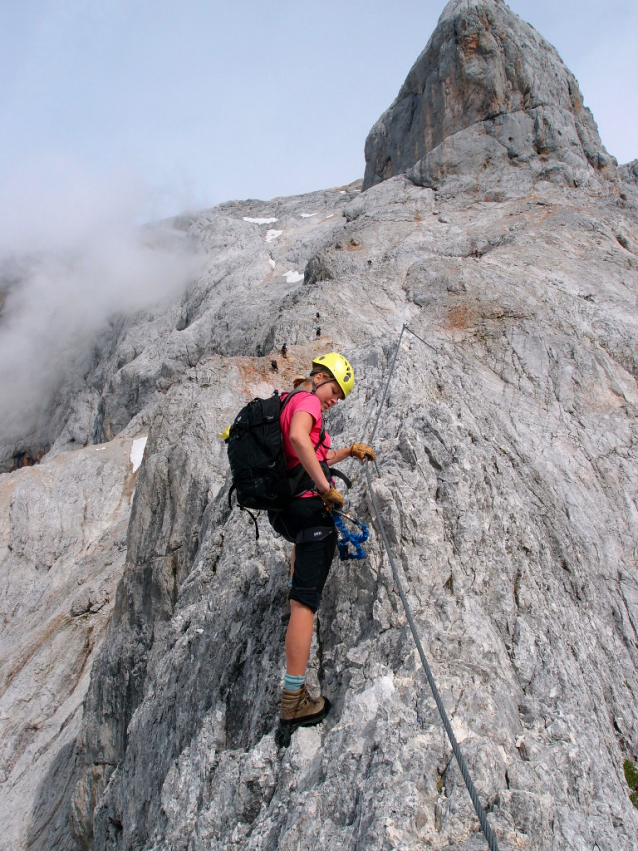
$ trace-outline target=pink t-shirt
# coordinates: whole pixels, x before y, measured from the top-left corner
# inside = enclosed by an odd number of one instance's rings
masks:
[[[304,392],[296,394],[284,408],[280,420],[286,464],[288,470],[300,463],[289,438],[291,421],[294,414],[298,411],[305,411],[311,415],[314,422],[309,436],[313,447],[319,442],[322,423],[321,404],[315,395],[309,392]],[[315,451],[319,461],[325,461],[331,444],[330,436],[326,433],[323,443]],[[302,496],[311,496],[315,495],[313,491],[306,491]]]

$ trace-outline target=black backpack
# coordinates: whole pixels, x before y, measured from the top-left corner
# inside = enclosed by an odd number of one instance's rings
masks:
[[[307,391],[299,389],[288,394],[283,401],[278,394],[265,399],[256,398],[241,409],[230,428],[227,444],[229,461],[233,482],[229,494],[229,504],[232,508],[232,493],[236,492],[238,505],[241,509],[276,511],[285,509],[294,496],[314,487],[314,483],[301,464],[287,471],[280,422],[281,413],[290,399],[298,393]],[[321,462],[327,476],[340,475],[338,471],[330,470],[326,462]],[[325,438],[325,429],[323,425],[315,450],[322,444]],[[257,520],[251,514],[256,530],[258,538]]]

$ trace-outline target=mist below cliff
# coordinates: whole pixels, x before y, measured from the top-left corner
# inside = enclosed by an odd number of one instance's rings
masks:
[[[151,227],[140,224],[152,201],[149,191],[129,174],[115,174],[101,180],[73,165],[56,160],[32,164],[14,174],[12,183],[3,185],[0,196],[0,285],[3,297],[0,309],[0,432],[4,443],[18,443],[35,429],[45,430],[48,407],[65,375],[85,368],[95,341],[113,316],[130,315],[165,303],[181,292],[199,267],[192,244],[188,246],[186,235],[167,223]]]

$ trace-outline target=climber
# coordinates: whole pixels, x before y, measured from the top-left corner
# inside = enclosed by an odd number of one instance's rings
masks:
[[[279,372],[278,371],[278,364],[277,360],[273,359],[272,361],[271,359],[271,371],[275,373]]]
[[[283,358],[287,358],[287,345],[288,344],[284,343],[281,348],[280,353]]]
[[[332,449],[329,435],[323,430],[322,413],[347,397],[354,386],[354,374],[350,363],[340,354],[332,352],[314,359],[311,373],[301,381],[296,376],[294,384],[308,392],[296,394],[281,414],[281,427],[287,469],[302,465],[306,475],[300,484],[302,489],[285,510],[267,514],[273,530],[294,544],[291,557],[292,585],[290,593],[290,617],[285,641],[286,670],[281,701],[280,719],[283,727],[309,726],[319,723],[329,711],[330,703],[325,697],[312,698],[306,689],[305,678],[312,637],[314,619],[337,545],[337,535],[330,509],[343,507],[343,497],[334,486],[328,464],[336,464],[349,457],[375,460],[375,452],[369,445],[356,443],[342,449]]]

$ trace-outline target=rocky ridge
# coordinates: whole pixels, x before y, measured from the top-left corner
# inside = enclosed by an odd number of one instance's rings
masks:
[[[438,683],[502,847],[573,848],[582,840],[610,848],[631,848],[636,839],[636,818],[621,771],[624,758],[635,758],[636,578],[632,569],[637,530],[630,505],[635,501],[635,257],[617,238],[634,239],[636,214],[610,189],[607,198],[545,184],[539,193],[510,202],[444,201],[399,175],[353,200],[320,251],[334,281],[297,287],[296,309],[282,316],[298,328],[274,338],[273,351],[288,340],[291,358],[280,381],[269,375],[269,359],[207,359],[167,392],[154,421],[131,528],[127,571],[120,593],[127,606],[113,622],[112,642],[95,667],[79,748],[87,769],[74,796],[75,824],[90,836],[91,799],[100,800],[93,821],[94,848],[179,847],[186,836],[192,847],[292,848],[309,842],[323,847],[481,847],[471,806],[448,750],[376,537],[362,566],[335,566],[319,620],[314,665],[336,711],[319,729],[297,733],[289,751],[280,751],[273,740],[282,649],[287,550],[265,525],[258,543],[241,514],[226,511],[224,446],[214,440],[238,403],[228,388],[246,387],[246,397],[281,385],[322,347],[345,349],[358,375],[357,395],[332,416],[331,431],[339,443],[368,435],[401,324],[406,321],[428,344],[405,338],[377,442],[383,478],[375,485]],[[341,308],[323,326],[337,332],[319,344],[298,339],[311,336],[314,314],[336,298]],[[370,520],[365,487],[359,478],[349,504],[357,515]]]
[[[287,548],[261,520],[258,542],[242,513],[227,509],[227,464],[219,434],[244,399],[285,387],[319,350],[340,349],[352,360],[358,380],[354,394],[329,414],[329,430],[338,445],[369,437],[401,328],[406,323],[421,339],[405,332],[377,437],[381,476],[374,484],[426,652],[501,849],[633,849],[638,841],[638,821],[623,774],[623,760],[638,758],[637,674],[638,634],[636,407],[636,294],[638,290],[638,200],[634,163],[605,173],[585,156],[578,180],[497,161],[487,184],[447,170],[432,188],[402,172],[359,193],[359,185],[269,202],[232,202],[181,222],[210,255],[206,272],[169,309],[124,319],[105,333],[86,379],[74,378],[57,400],[60,428],[49,462],[11,475],[12,484],[62,458],[70,445],[150,433],[128,527],[126,558],[107,635],[93,668],[82,720],[59,751],[53,749],[35,801],[18,811],[28,830],[25,847],[119,849],[238,848],[476,849],[486,847],[429,693],[374,526],[366,561],[333,565],[313,642],[311,677],[334,702],[334,710],[320,727],[296,732],[288,749],[278,747],[274,735],[283,651]],[[493,15],[510,14],[503,3],[449,3],[438,26]],[[353,463],[355,482],[348,505],[362,520],[372,520],[366,485]],[[269,366],[284,342],[290,353],[275,376]],[[561,151],[548,151],[546,165],[565,165]],[[12,789],[18,778],[8,771],[4,788]]]

